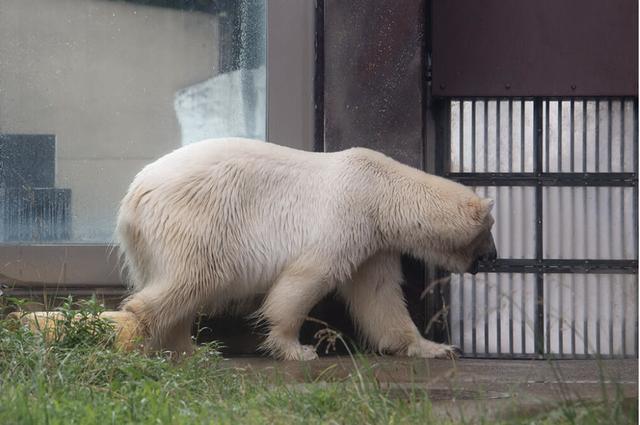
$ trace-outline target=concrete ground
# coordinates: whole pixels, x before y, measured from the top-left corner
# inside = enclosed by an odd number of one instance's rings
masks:
[[[561,401],[597,401],[614,398],[618,392],[631,403],[637,403],[638,391],[638,361],[634,359],[614,360],[559,360],[555,361],[533,360],[498,360],[490,359],[428,360],[389,357],[367,356],[355,362],[349,357],[326,357],[310,362],[280,362],[265,358],[236,358],[224,360],[229,367],[269,374],[291,381],[291,385],[301,390],[310,385],[321,385],[325,382],[344,379],[358,370],[373,377],[394,397],[409,397],[412,390],[426,390],[437,414],[458,418],[462,416],[468,417],[480,414],[487,416],[501,416],[516,412],[533,414]]]

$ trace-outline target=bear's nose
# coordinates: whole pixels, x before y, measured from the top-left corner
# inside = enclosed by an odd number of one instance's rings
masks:
[[[490,251],[486,253],[481,257],[481,261],[485,262],[489,261],[493,261],[497,259],[497,251],[495,248]]]

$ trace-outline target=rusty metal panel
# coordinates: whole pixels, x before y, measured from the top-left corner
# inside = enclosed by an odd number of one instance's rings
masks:
[[[377,0],[373,4],[368,0],[341,1],[337,0],[324,0],[324,149],[329,152],[356,146],[365,146],[385,153],[396,159],[414,167],[423,168],[423,116],[426,61],[425,48],[425,11],[424,2],[420,0]]]
[[[524,1],[486,0],[433,0],[432,5],[432,32],[433,94],[439,96],[620,96],[638,95],[638,0],[546,0]]]

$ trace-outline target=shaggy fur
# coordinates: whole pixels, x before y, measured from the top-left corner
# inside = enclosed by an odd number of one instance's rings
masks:
[[[121,204],[117,222],[117,233],[133,292],[122,307],[135,314],[146,328],[149,349],[168,349],[179,353],[191,351],[190,329],[197,313],[215,314],[238,302],[264,295],[264,301],[258,313],[270,326],[264,346],[277,358],[307,360],[318,357],[312,347],[299,344],[298,332],[312,306],[334,289],[346,300],[356,325],[373,348],[379,351],[422,357],[444,357],[452,354],[452,347],[424,340],[409,316],[400,287],[402,280],[400,254],[406,253],[454,272],[466,272],[478,257],[496,254],[490,234],[492,201],[477,197],[470,189],[456,183],[410,168],[372,150],[356,148],[334,153],[309,153],[263,142],[244,139],[207,140],[180,148],[144,168],[135,178]]]

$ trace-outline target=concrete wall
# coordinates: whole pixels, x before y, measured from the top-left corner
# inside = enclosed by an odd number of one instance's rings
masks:
[[[267,37],[269,44],[267,51],[267,139],[271,142],[291,147],[310,151],[314,149],[314,107],[315,15],[315,0],[269,0],[267,18]]]
[[[174,95],[180,90],[217,75],[218,53],[218,22],[214,15],[159,8],[106,0],[0,0],[0,133],[39,133],[54,134],[57,140],[56,165],[56,187],[72,188],[73,240],[83,242],[103,242],[111,239],[117,205],[132,178],[146,163],[181,145],[181,134],[174,107]]]

